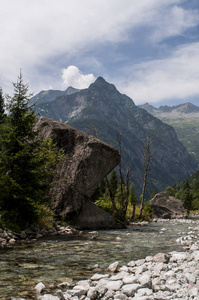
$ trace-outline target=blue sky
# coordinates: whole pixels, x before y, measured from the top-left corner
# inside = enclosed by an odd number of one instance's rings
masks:
[[[103,77],[109,82],[114,84],[120,92],[124,93],[131,97],[137,105],[147,102],[155,106],[164,105],[174,105],[188,101],[199,106],[199,0],[138,0],[49,0],[1,0],[0,21],[1,42],[0,55],[0,84],[4,92],[12,95],[13,91],[12,82],[16,82],[17,77],[21,68],[24,76],[24,81],[29,83],[30,92],[38,93],[42,90],[55,89],[63,90],[70,86],[78,88],[86,88],[99,76]]]

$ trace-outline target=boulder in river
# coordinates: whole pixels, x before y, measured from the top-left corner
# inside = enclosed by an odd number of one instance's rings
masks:
[[[170,196],[163,192],[157,194],[150,200],[149,204],[153,209],[153,217],[158,218],[168,219],[181,218],[187,218],[189,213],[188,210],[185,205],[182,201],[174,197]]]
[[[121,227],[109,214],[100,209],[92,203],[89,199],[92,196],[103,179],[107,175],[117,166],[120,160],[120,155],[116,149],[104,142],[82,131],[76,129],[68,125],[45,117],[42,117],[37,120],[35,127],[40,131],[40,136],[44,136],[46,138],[51,138],[56,143],[58,147],[63,149],[65,154],[64,160],[57,166],[53,180],[55,182],[50,191],[50,196],[52,196],[52,209],[57,216],[61,216],[70,221],[72,225],[76,225],[80,228],[86,228],[90,229],[95,228],[116,228]]]

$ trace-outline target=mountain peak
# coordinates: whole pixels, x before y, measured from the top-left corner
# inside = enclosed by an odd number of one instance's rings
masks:
[[[80,89],[72,88],[74,87],[70,86],[65,90],[67,91],[65,91],[67,95],[69,95],[80,91]]]
[[[147,101],[146,103],[142,105],[137,105],[141,108],[144,109],[150,113],[152,114],[157,110],[154,106],[150,105]]]
[[[103,77],[99,76],[96,80],[95,83],[107,83],[105,79]]]
[[[110,90],[114,91],[112,90],[117,90],[115,86],[112,84],[107,82],[104,78],[100,76],[100,77],[97,78],[95,82],[90,85],[90,87],[96,87],[101,89],[105,89],[104,88],[109,90],[110,92]]]
[[[185,114],[196,113],[198,113],[199,111],[199,107],[195,105],[188,102],[183,104],[178,105],[175,107],[177,111],[178,111]]]

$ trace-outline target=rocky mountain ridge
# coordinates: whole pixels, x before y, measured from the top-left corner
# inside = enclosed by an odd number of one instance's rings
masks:
[[[144,109],[148,111],[150,113],[154,115],[158,116],[158,114],[164,114],[164,113],[168,115],[171,114],[186,114],[184,115],[191,114],[199,114],[199,107],[191,103],[187,102],[187,103],[180,104],[175,106],[170,106],[164,105],[166,106],[160,106],[159,108],[153,107],[155,106],[148,104],[150,103],[146,103],[142,105],[139,105],[139,107]]]
[[[38,100],[40,104],[43,103],[47,103],[53,101],[55,98],[64,96],[72,94],[78,92],[79,90],[72,87],[68,87],[65,91],[55,90],[50,90],[44,91],[44,90],[39,93],[31,99],[31,104],[34,104],[38,102]]]
[[[143,156],[142,152],[147,135],[150,133],[152,143],[151,150],[156,152],[151,162],[151,168],[148,189],[149,195],[155,189],[159,191],[163,190],[166,186],[171,185],[187,177],[196,171],[198,167],[194,159],[190,157],[186,149],[177,138],[177,136],[173,128],[147,112],[147,111],[136,106],[131,98],[119,92],[114,85],[107,82],[100,76],[97,80],[86,89],[80,90],[71,94],[62,94],[49,100],[52,91],[47,91],[48,97],[48,101],[44,102],[39,100],[39,94],[35,96],[37,99],[36,110],[38,114],[50,118],[69,124],[74,127],[96,136],[102,140],[118,148],[118,141],[117,136],[121,134],[122,148],[122,164],[123,174],[125,175],[126,166],[130,168],[131,179],[134,183],[137,196],[141,194],[144,173]]]
[[[161,106],[157,108],[147,103],[143,105],[138,106],[144,109],[150,113],[164,122],[172,126],[175,130],[177,134],[178,138],[183,144],[186,148],[192,157],[199,163],[199,107],[190,103],[186,103],[170,107],[171,106]]]

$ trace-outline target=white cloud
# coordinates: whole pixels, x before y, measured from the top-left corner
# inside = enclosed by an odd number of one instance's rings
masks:
[[[81,73],[79,69],[75,66],[70,66],[67,68],[62,70],[62,76],[63,84],[64,88],[71,86],[75,88],[82,89],[86,88],[92,83],[95,81],[95,78],[93,74],[85,74]]]
[[[156,42],[156,43],[168,38],[180,35],[183,35],[186,31],[188,29],[198,25],[199,23],[199,15],[197,11],[191,10],[186,10],[181,7],[174,5],[176,6],[173,6],[161,7],[161,10],[157,9],[158,10],[153,10],[149,18],[148,17],[149,27],[151,22],[152,27],[154,27],[152,32],[150,38],[153,43]]]
[[[166,99],[184,99],[187,97],[199,96],[199,67],[198,63],[199,59],[199,43],[195,43],[181,47],[174,52],[171,57],[160,60],[155,60],[146,62],[132,66],[129,68],[129,74],[126,74],[127,81],[120,84],[118,81],[118,86],[120,85],[120,90],[131,96],[136,104],[140,104],[146,102],[151,102],[156,103]],[[133,73],[130,69],[133,69]]]
[[[128,34],[138,28],[150,28],[151,32],[149,38],[153,42],[158,42],[167,37],[181,34],[187,29],[192,27],[197,23],[198,15],[195,11],[186,11],[177,6],[184,2],[183,0],[169,0],[165,1],[153,0],[142,0],[138,1],[126,0],[107,0],[66,0],[36,0],[27,2],[27,0],[1,0],[0,20],[1,38],[0,65],[0,86],[8,88],[15,79],[21,67],[26,78],[30,79],[30,85],[37,91],[44,86],[52,85],[58,87],[57,72],[65,65],[75,64],[73,58],[77,57],[81,58],[82,54],[90,50],[97,49],[109,43],[119,44],[123,41],[128,42],[134,40],[136,45],[136,35]],[[106,69],[106,62],[102,62],[96,53],[95,59]],[[104,72],[108,73],[108,69]]]

